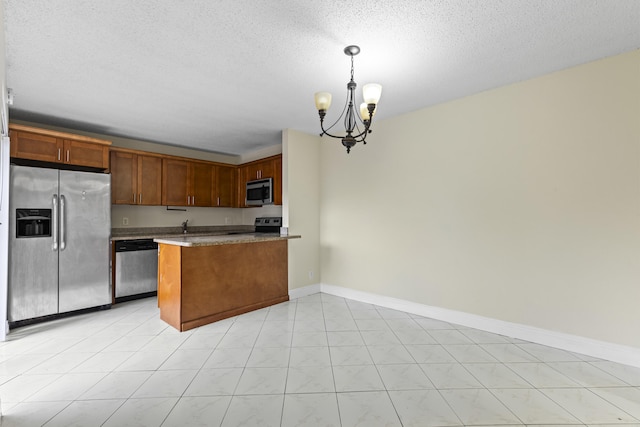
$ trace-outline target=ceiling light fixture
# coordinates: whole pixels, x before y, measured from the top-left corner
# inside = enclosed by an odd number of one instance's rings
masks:
[[[358,142],[365,144],[367,135],[373,131],[370,129],[372,120],[376,110],[377,105],[381,95],[382,88],[381,84],[371,83],[363,86],[363,96],[364,102],[360,105],[359,114],[356,113],[355,100],[355,90],[357,85],[354,79],[354,74],[353,57],[360,52],[360,48],[355,45],[350,45],[343,50],[346,55],[351,57],[351,78],[347,86],[347,98],[344,109],[336,121],[327,129],[324,128],[324,119],[331,104],[332,95],[328,92],[319,92],[315,93],[315,103],[318,110],[322,132],[320,136],[326,135],[333,138],[342,139],[342,143],[347,149],[348,154],[352,148]],[[346,135],[342,136],[333,135],[328,132],[344,117]],[[360,130],[359,122],[363,125],[363,129]]]

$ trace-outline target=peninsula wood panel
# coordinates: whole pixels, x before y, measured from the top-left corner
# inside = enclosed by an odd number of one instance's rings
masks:
[[[161,307],[160,314],[160,318],[176,329],[181,330],[181,247],[159,244],[158,281],[159,284],[157,296],[158,300],[158,306]]]
[[[289,300],[288,289],[287,240],[262,242],[189,247],[164,244],[160,243],[158,293],[158,301],[161,319],[180,331],[184,331],[222,319]]]

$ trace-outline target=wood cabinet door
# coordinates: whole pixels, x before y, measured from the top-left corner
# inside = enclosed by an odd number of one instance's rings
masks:
[[[275,177],[275,172],[274,159],[266,161],[260,163],[259,165],[260,169],[260,179],[273,178]]]
[[[216,196],[215,205],[222,207],[234,207],[235,175],[235,167],[216,166],[216,180],[215,180]]]
[[[246,202],[246,184],[249,180],[249,174],[250,172],[248,166],[238,167],[236,174],[237,191],[236,194],[237,194],[236,207],[247,207]]]
[[[111,198],[113,204],[136,204],[137,198],[136,194],[137,190],[137,157],[135,154],[115,151],[112,151],[110,168],[111,172]]]
[[[63,162],[67,164],[91,167],[103,169],[107,169],[109,160],[108,153],[109,151],[108,146],[99,144],[65,139],[64,142],[64,149]]]
[[[162,205],[170,206],[187,206],[189,202],[188,198],[189,182],[189,162],[180,160],[168,159],[162,159],[163,168],[162,178]]]
[[[244,167],[245,177],[246,177],[246,181],[250,181],[260,179],[261,168],[261,164],[259,163],[254,163],[248,165]]]
[[[58,163],[62,161],[62,156],[63,142],[58,138],[52,136],[42,135],[34,133],[18,131],[11,131],[10,136],[11,140],[10,149],[10,156],[18,158],[42,161]]]
[[[137,164],[137,177],[138,189],[137,203],[141,205],[149,205],[158,206],[162,204],[162,157],[138,155]]]
[[[273,169],[273,197],[275,205],[282,205],[282,158],[281,156],[273,160],[274,171]]]
[[[214,190],[213,185],[213,174],[214,170],[212,165],[208,164],[194,162],[190,164],[191,191],[190,192],[191,200],[190,205],[197,206],[206,206],[204,207],[216,206],[213,202],[213,194]]]

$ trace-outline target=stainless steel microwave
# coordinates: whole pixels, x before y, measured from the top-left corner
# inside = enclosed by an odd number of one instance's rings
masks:
[[[258,206],[270,204],[273,204],[273,178],[266,178],[247,182],[246,187],[246,205],[253,206]]]

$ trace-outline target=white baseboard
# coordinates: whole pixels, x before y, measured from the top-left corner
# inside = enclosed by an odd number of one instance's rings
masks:
[[[327,284],[316,284],[301,288],[290,290],[290,296],[295,290],[296,298],[320,292],[342,297],[426,317],[519,339],[623,364],[631,366],[640,367],[640,349],[633,347],[616,344],[564,333],[485,317],[468,313],[416,303],[409,301]]]
[[[321,284],[314,284],[299,288],[289,289],[289,295],[290,299],[295,299],[303,297],[321,292]]]

